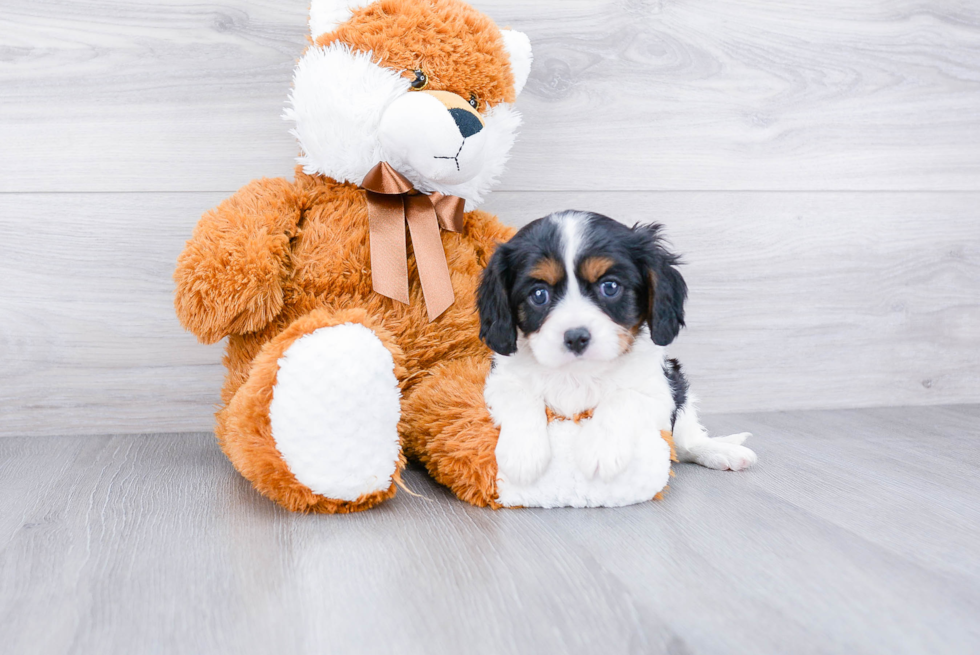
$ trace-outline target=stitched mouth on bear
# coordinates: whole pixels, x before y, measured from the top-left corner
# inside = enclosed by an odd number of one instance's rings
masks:
[[[439,159],[452,159],[455,163],[458,172],[460,170],[460,166],[458,158],[466,142],[465,137],[455,155],[449,156],[435,156],[432,158]]]

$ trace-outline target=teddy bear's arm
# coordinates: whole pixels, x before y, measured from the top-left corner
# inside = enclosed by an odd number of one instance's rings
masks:
[[[255,180],[203,216],[178,260],[174,278],[176,285],[175,306],[179,321],[205,343],[214,343],[231,333],[248,333],[262,328],[278,315],[283,305],[283,283],[288,274],[290,240],[300,220],[303,205],[301,191],[283,178]]]

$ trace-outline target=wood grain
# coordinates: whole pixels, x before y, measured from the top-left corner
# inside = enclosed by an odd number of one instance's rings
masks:
[[[286,514],[253,492],[223,458],[209,434],[0,439],[0,653],[321,653],[325,652],[474,653],[742,653],[969,654],[980,649],[976,620],[980,591],[977,439],[980,407],[943,408],[797,412],[711,417],[707,426],[718,433],[751,429],[760,464],[736,475],[681,464],[665,500],[613,510],[486,510],[463,505],[417,470],[408,471],[406,482],[421,498],[402,493],[389,503],[363,514],[331,517]]]
[[[527,31],[535,47],[535,65],[520,104],[527,121],[502,187],[507,190],[702,190],[706,189],[801,190],[980,190],[980,5],[970,0],[887,0],[871,3],[819,0],[779,3],[762,0],[685,2],[669,0],[500,0],[474,3],[502,24]],[[8,0],[0,10],[0,191],[233,191],[253,177],[288,174],[297,148],[279,117],[294,63],[304,49],[307,0],[241,2]]]
[[[201,213],[221,201],[223,194],[0,194],[0,216],[17,217],[17,221],[0,221],[0,274],[6,289],[0,297],[0,351],[4,365],[0,372],[0,434],[50,434],[115,432],[184,431],[210,429],[224,370],[220,363],[222,347],[201,345],[178,324],[172,304],[172,275],[176,260]]]
[[[670,350],[682,360],[705,412],[980,402],[980,238],[977,193],[500,193],[494,195],[489,207],[517,226],[557,208],[574,207],[605,212],[627,223],[655,220],[665,223],[668,237],[689,263],[683,268],[691,290],[686,329]],[[202,346],[181,329],[173,314],[171,274],[175,260],[199,215],[224,197],[224,194],[0,194],[0,216],[17,218],[0,222],[0,274],[5,290],[0,296],[0,436],[209,430],[223,374],[220,346]]]

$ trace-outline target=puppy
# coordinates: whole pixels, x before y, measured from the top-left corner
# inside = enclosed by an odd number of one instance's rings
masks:
[[[685,282],[677,268],[680,259],[665,248],[659,224],[628,227],[597,213],[564,211],[533,221],[497,249],[484,272],[477,294],[482,339],[495,352],[493,367],[486,381],[485,397],[491,416],[501,429],[496,450],[499,477],[515,485],[531,485],[547,471],[552,455],[548,432],[549,414],[573,420],[582,426],[572,446],[573,459],[585,478],[611,482],[629,466],[639,440],[658,436],[661,429],[672,431],[678,459],[716,469],[742,470],[756,462],[756,454],[742,445],[748,433],[710,439],[700,422],[679,363],[666,357],[664,348],[674,340],[684,323]]]

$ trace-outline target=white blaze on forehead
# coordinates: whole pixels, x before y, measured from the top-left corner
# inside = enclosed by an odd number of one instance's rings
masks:
[[[562,236],[562,245],[566,272],[569,282],[566,297],[571,295],[582,296],[575,273],[575,262],[582,245],[584,226],[587,217],[577,212],[566,211],[553,215],[551,220],[558,225]]]
[[[621,328],[590,298],[583,294],[576,271],[576,264],[581,252],[586,248],[589,216],[581,212],[568,211],[552,215],[550,220],[558,227],[561,237],[562,256],[567,278],[566,291],[549,312],[540,329],[528,336],[527,340],[536,360],[543,365],[554,368],[577,362],[608,362],[618,357],[622,352],[620,342]],[[565,331],[579,327],[588,329],[591,336],[590,343],[584,352],[577,356],[564,346]]]

